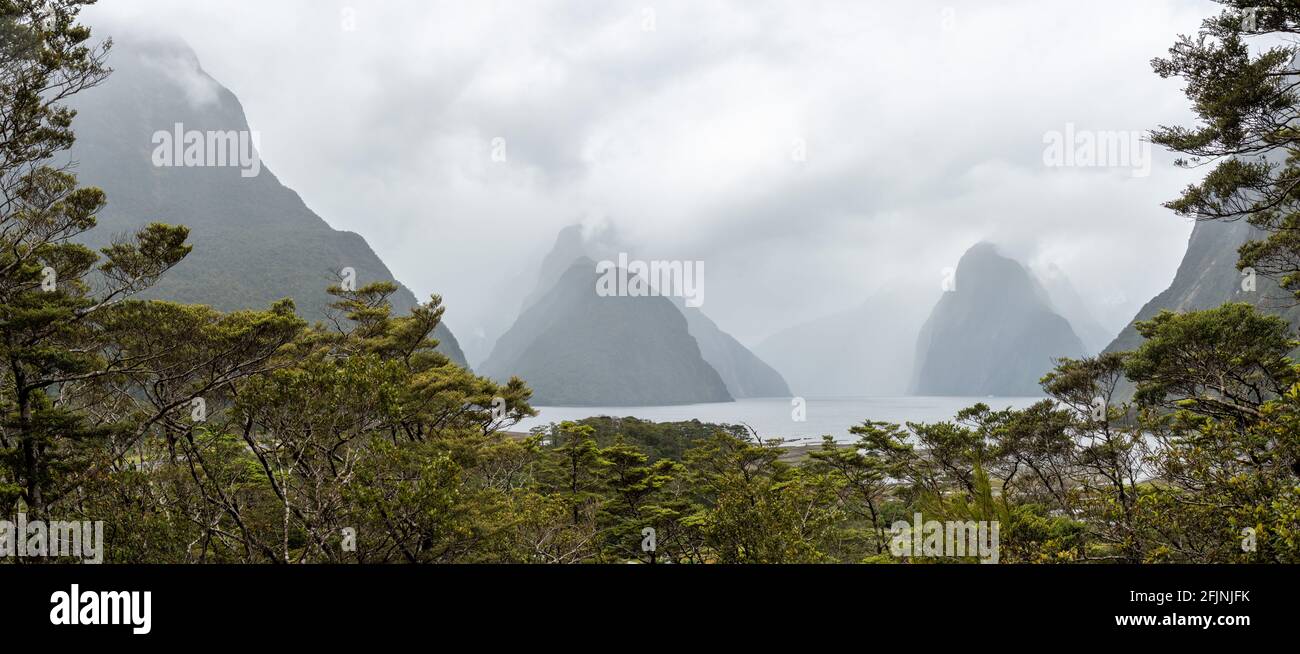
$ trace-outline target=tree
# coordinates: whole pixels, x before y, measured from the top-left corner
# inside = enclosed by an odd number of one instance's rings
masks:
[[[1073,415],[1066,429],[1071,446],[1068,450],[1070,474],[1057,489],[1062,491],[1061,508],[1087,516],[1089,530],[1106,548],[1099,557],[1138,562],[1143,558],[1143,544],[1136,514],[1141,482],[1146,476],[1144,466],[1147,455],[1142,428],[1125,421],[1131,411],[1127,405],[1116,406],[1114,402],[1130,356],[1123,353],[1105,353],[1098,356],[1078,360],[1064,359],[1042,381],[1044,389]],[[1047,446],[1060,452],[1066,446],[1050,436]]]
[[[683,520],[697,529],[709,562],[732,563],[806,563],[826,560],[826,541],[833,536],[836,523],[843,515],[838,506],[836,487],[827,476],[804,470],[780,460],[782,451],[775,443],[760,443],[718,430],[714,436],[687,452],[685,457],[686,473],[694,495],[694,512]]]
[[[1287,355],[1300,344],[1292,338],[1290,325],[1280,317],[1260,315],[1250,304],[1226,304],[1218,309],[1180,314],[1164,311],[1152,320],[1137,324],[1138,332],[1147,339],[1129,359],[1126,366],[1127,375],[1138,384],[1136,398],[1139,403],[1170,408],[1185,408],[1199,414],[1230,422],[1243,430],[1261,417],[1260,406],[1270,399],[1279,397],[1300,378]]]
[[[821,449],[809,453],[810,458],[838,476],[857,501],[849,503],[850,510],[870,521],[875,554],[883,554],[886,550],[885,521],[881,511],[893,485],[906,478],[908,468],[913,463],[914,450],[906,441],[908,434],[903,428],[895,424],[868,421],[850,428],[850,433],[858,436],[858,441],[850,447],[842,447],[829,436],[824,437]]]
[[[661,490],[672,481],[681,468],[680,463],[664,458],[650,464],[648,455],[635,446],[621,440],[600,451],[607,497],[601,510],[602,522],[607,548],[614,559],[639,558],[644,555],[651,564],[658,560],[659,534],[666,536],[662,547],[672,548],[673,523],[680,515],[679,511],[658,501]],[[641,545],[644,540],[643,529],[654,529],[655,547],[643,553]]]
[[[1185,92],[1199,120],[1194,127],[1162,126],[1152,134],[1152,142],[1184,155],[1177,163],[1186,168],[1211,167],[1204,177],[1166,205],[1181,215],[1203,220],[1247,220],[1268,235],[1241,247],[1239,265],[1278,280],[1282,287],[1300,294],[1300,152],[1300,132],[1297,128],[1300,76],[1297,46],[1289,36],[1300,33],[1300,6],[1289,0],[1215,0],[1225,7],[1219,14],[1204,21],[1196,37],[1181,35],[1167,57],[1151,63],[1161,78],[1180,77],[1186,81]]]
[[[74,174],[51,165],[52,158],[74,143],[71,123],[75,113],[64,104],[70,97],[103,81],[110,72],[104,63],[109,44],[89,46],[90,30],[76,22],[79,11],[89,0],[6,0],[0,3],[0,27],[6,36],[0,50],[0,219],[0,400],[4,412],[0,440],[4,463],[1,500],[10,511],[18,501],[31,513],[41,515],[68,490],[66,483],[88,464],[84,446],[115,436],[129,444],[176,406],[162,407],[135,417],[133,421],[98,422],[73,410],[80,398],[67,394],[73,386],[108,382],[145,371],[146,358],[113,344],[122,334],[117,314],[141,310],[125,301],[151,285],[188,253],[185,228],[154,224],[96,253],[73,241],[96,225],[95,215],[106,202],[100,189],[78,187]]]
[[[569,556],[591,557],[598,549],[599,531],[598,516],[605,488],[603,471],[607,464],[602,455],[591,426],[565,421],[552,430],[539,473],[540,491],[564,508],[563,530],[555,535],[564,541],[572,543],[565,556],[557,559],[563,561]]]
[[[1295,524],[1300,463],[1295,417],[1300,370],[1287,356],[1297,346],[1284,319],[1262,315],[1249,305],[1229,304],[1216,309],[1185,314],[1165,313],[1138,327],[1148,340],[1129,358],[1129,376],[1137,383],[1139,400],[1173,412],[1147,418],[1142,425],[1160,447],[1154,462],[1159,481],[1140,499],[1151,526],[1161,543],[1150,556],[1158,560],[1227,561],[1242,560],[1241,529],[1256,529],[1260,556],[1277,561],[1295,560],[1298,553]]]
[[[257,502],[236,503],[217,485],[204,495],[217,503],[236,525],[246,550],[281,562],[358,560],[367,561],[448,562],[472,560],[500,544],[499,534],[505,527],[510,488],[477,481],[479,467],[503,447],[498,429],[503,423],[536,413],[526,404],[530,391],[516,379],[503,386],[473,375],[435,350],[439,342],[432,337],[443,312],[437,295],[405,316],[393,317],[388,299],[397,287],[387,281],[352,290],[333,287],[332,326],[309,329],[279,351],[279,367],[263,372],[239,387],[230,410],[212,429],[240,435],[261,491]],[[341,550],[339,535],[347,529],[355,532],[358,547],[351,553]],[[209,466],[200,449],[191,449],[185,459]],[[248,520],[262,523],[262,529],[246,529]]]

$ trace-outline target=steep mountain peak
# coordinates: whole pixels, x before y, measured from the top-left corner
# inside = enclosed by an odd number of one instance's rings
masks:
[[[574,224],[562,228],[558,233],[554,243],[543,259],[538,272],[536,287],[523,301],[520,312],[525,311],[532,306],[551,289],[564,273],[578,260],[588,256],[587,240],[582,225]]]
[[[294,299],[300,314],[309,321],[322,319],[332,298],[326,291],[336,273],[351,268],[360,286],[374,281],[395,281],[393,274],[359,234],[334,230],[259,161],[255,135],[236,96],[203,71],[193,51],[181,41],[165,38],[140,39],[129,33],[116,39],[108,61],[115,71],[104,84],[78,95],[73,107],[80,110],[74,124],[78,139],[70,154],[82,183],[105,190],[108,204],[99,215],[99,225],[86,236],[87,245],[103,247],[117,234],[133,231],[152,221],[189,226],[194,251],[147,293],[146,297],[209,305],[224,311],[264,307],[287,296]],[[435,333],[441,351],[463,366],[466,361],[453,334],[442,324]],[[401,285],[391,299],[395,314],[406,313],[418,302],[412,292]],[[207,149],[191,160],[190,146]],[[255,166],[245,166],[244,154],[257,161]]]
[[[718,372],[705,361],[682,313],[665,297],[597,296],[595,263],[582,256],[562,273],[558,281],[501,337],[482,367],[483,373],[501,380],[520,375],[533,388],[535,405],[590,406],[638,406],[732,401]]]
[[[1054,358],[1081,356],[1086,350],[1067,320],[1053,310],[1043,289],[1024,265],[999,253],[997,246],[982,241],[963,254],[956,271],[955,288],[943,294],[922,329],[917,341],[915,374],[912,391],[919,395],[976,396],[994,395],[1029,396],[1042,394],[1038,382],[1041,376],[1052,369]]]
[[[988,241],[980,241],[968,249],[959,260],[956,270],[956,293],[962,293],[969,288],[962,282],[968,278],[978,280],[979,284],[969,289],[977,291],[999,284],[1009,286],[1005,290],[1012,293],[1024,290],[1035,292],[1036,280],[1025,266],[1016,260],[1004,255],[998,246]]]
[[[658,356],[680,364],[674,374],[684,389],[693,389],[695,401],[706,402],[751,397],[789,397],[789,389],[781,375],[724,331],[697,308],[686,307],[680,298],[660,297],[597,298],[595,294],[595,260],[617,260],[619,253],[629,253],[633,248],[622,242],[609,225],[574,224],[561,229],[539,268],[535,290],[524,300],[517,322],[499,338],[483,365],[485,372],[500,376],[521,374],[538,390],[539,403],[558,402],[581,404],[617,404],[645,403],[657,397],[665,403],[682,403],[684,395],[659,395],[621,383],[611,386],[615,393],[571,380],[563,393],[552,389],[552,373],[532,363],[543,354],[531,352],[548,340],[544,333],[558,323],[589,318],[615,310],[628,314],[628,323],[609,323],[603,332],[589,337],[590,353],[583,356],[590,376],[598,377],[612,365],[611,359],[623,359],[619,349],[644,349],[648,343],[640,334],[643,326],[659,324],[666,333],[657,342],[667,349]],[[658,363],[633,359],[623,365],[643,365],[649,372],[640,375],[630,368],[627,377],[645,386],[653,376],[671,374]],[[665,304],[683,319],[690,343],[680,342],[674,335],[676,321],[669,321],[659,314]],[[720,396],[711,387],[710,376],[720,376],[726,391]],[[699,373],[692,360],[701,356],[712,375]],[[570,324],[566,329],[579,333],[587,326]],[[546,303],[569,305],[569,311],[560,311]],[[575,296],[584,280],[590,286],[580,289],[587,297]]]
[[[963,255],[963,259],[968,257],[995,256],[1004,258],[998,246],[993,242],[986,240],[981,240],[971,246]]]

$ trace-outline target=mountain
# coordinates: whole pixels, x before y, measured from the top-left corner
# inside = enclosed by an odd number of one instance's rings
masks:
[[[1300,307],[1290,306],[1290,295],[1274,282],[1261,276],[1255,278],[1255,291],[1243,289],[1244,275],[1236,268],[1239,247],[1248,241],[1265,238],[1265,234],[1245,221],[1228,222],[1208,221],[1196,223],[1190,236],[1187,251],[1170,286],[1145,305],[1110,345],[1106,351],[1130,351],[1140,346],[1143,338],[1136,332],[1135,323],[1151,319],[1162,310],[1184,312],[1214,308],[1228,302],[1244,302],[1252,304],[1267,312],[1283,316],[1294,326],[1300,325]]]
[[[497,343],[480,372],[501,381],[513,375],[524,378],[533,390],[534,406],[642,406],[724,402],[733,400],[717,371],[705,361],[682,313],[665,297],[600,296],[596,293],[597,275],[595,262],[585,257],[577,260],[563,273],[553,287],[526,310]]]
[[[558,234],[555,242],[542,261],[538,271],[534,289],[523,301],[520,307],[521,314],[542,299],[555,285],[564,274],[577,260],[591,256],[583,234],[582,225],[571,225],[562,229]]]
[[[928,310],[927,292],[897,279],[853,309],[791,327],[766,339],[754,349],[757,354],[777,368],[790,384],[794,393],[803,396],[836,397],[871,396],[899,396],[908,393],[917,336]]]
[[[993,244],[979,243],[965,253],[956,268],[954,290],[944,293],[922,328],[916,344],[916,365],[912,389],[914,394],[944,396],[1041,396],[1040,378],[1054,367],[1054,358],[1083,356],[1085,348],[1067,320],[1052,310],[1045,290],[1019,262],[1001,255]]]
[[[583,226],[574,224],[560,231],[554,244],[535,269],[523,271],[513,277],[498,283],[491,291],[492,296],[499,298],[501,306],[517,305],[517,311],[499,311],[480,318],[482,325],[466,338],[462,335],[462,345],[471,363],[477,366],[487,359],[497,341],[511,326],[516,318],[533,305],[552,289],[561,276],[580,258],[589,256],[590,245],[586,242],[589,235],[584,235]],[[602,234],[611,233],[610,228],[601,230]],[[614,249],[606,244],[602,244],[603,249]]]
[[[1055,264],[1050,264],[1043,273],[1037,276],[1042,282],[1052,306],[1056,312],[1067,319],[1082,342],[1088,354],[1097,354],[1104,350],[1115,337],[1115,333],[1102,325],[1093,310],[1062,270]]]
[[[109,199],[96,227],[86,238],[87,244],[98,247],[151,221],[189,226],[194,251],[148,292],[146,297],[209,305],[222,310],[261,308],[283,297],[293,297],[303,318],[321,320],[331,299],[324,289],[335,281],[333,274],[346,268],[355,269],[357,286],[380,280],[394,280],[393,275],[359,234],[335,230],[310,209],[294,191],[286,187],[260,161],[250,166],[229,157],[223,166],[217,157],[191,160],[205,165],[183,165],[185,157],[169,157],[164,139],[175,140],[176,125],[203,135],[207,154],[244,152],[241,141],[256,144],[239,100],[202,70],[195,54],[183,44],[118,37],[108,62],[116,70],[104,85],[77,95],[75,128],[78,139],[71,153],[81,184],[103,187]],[[434,336],[440,340],[439,349],[463,366],[466,359],[451,331],[441,324]],[[407,312],[417,301],[409,289],[401,286],[391,299],[395,313]],[[235,141],[229,149],[215,138],[233,134]]]
[[[689,334],[695,339],[701,356],[718,373],[731,398],[790,397],[790,390],[780,373],[723,330],[698,307],[688,307],[681,298],[667,297],[685,318]],[[620,243],[610,227],[585,233],[579,224],[561,229],[554,244],[540,265],[535,290],[522,302],[521,315],[540,302],[576,261],[616,260],[619,252],[627,252],[632,248]]]
[[[679,298],[672,298],[673,302],[686,318],[689,332],[697,341],[703,357],[720,375],[729,393],[736,398],[754,398],[791,397],[791,391],[786,381],[779,372],[723,330],[698,308],[686,306]]]

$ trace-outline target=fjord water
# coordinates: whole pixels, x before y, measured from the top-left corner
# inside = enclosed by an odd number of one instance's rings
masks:
[[[539,415],[521,422],[511,431],[525,431],[537,426],[598,416],[633,417],[656,422],[675,422],[696,419],[706,423],[748,424],[763,438],[783,438],[794,441],[806,439],[816,441],[829,434],[839,441],[855,441],[848,428],[868,420],[882,422],[937,422],[951,420],[962,409],[982,402],[994,409],[1025,408],[1044,398],[1038,397],[915,397],[806,398],[806,421],[793,420],[794,407],[790,398],[745,399],[730,403],[716,403],[673,406],[631,407],[537,407]]]

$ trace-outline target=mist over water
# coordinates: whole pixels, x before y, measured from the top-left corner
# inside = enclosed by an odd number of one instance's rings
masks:
[[[1192,227],[1160,206],[1193,179],[1155,148],[1147,177],[1134,177],[1129,167],[1046,165],[1044,138],[1096,131],[1129,135],[1188,117],[1178,81],[1154,79],[1146,62],[1168,49],[1168,35],[1195,29],[1209,4],[1177,0],[1072,4],[1016,0],[1003,3],[797,3],[766,1],[620,3],[471,3],[355,1],[340,6],[309,0],[201,2],[103,2],[87,13],[102,33],[124,40],[134,31],[183,39],[211,75],[235,92],[262,139],[258,149],[266,165],[334,228],[361,234],[398,279],[422,299],[435,292],[445,298],[445,322],[480,362],[533,287],[536,265],[560,229],[577,222],[614,226],[647,257],[707,263],[706,315],[748,348],[807,321],[853,309],[900,277],[915,281],[928,292],[905,296],[910,308],[928,312],[943,276],[972,244],[987,239],[1030,268],[1058,267],[1112,338],[1173,276]],[[213,91],[194,76],[177,76],[186,96],[202,103]]]
[[[808,439],[810,443],[819,441],[823,435],[832,435],[837,441],[848,442],[856,440],[849,432],[850,427],[869,421],[898,423],[913,422],[937,422],[951,420],[961,410],[981,402],[996,410],[1007,408],[1023,409],[1044,399],[1040,397],[887,397],[807,398],[806,421],[797,422],[792,419],[792,400],[787,398],[744,399],[735,402],[653,407],[537,407],[540,415],[517,424],[511,431],[523,432],[547,424],[598,416],[633,417],[656,422],[673,422],[697,419],[705,423],[750,425],[762,438]]]

